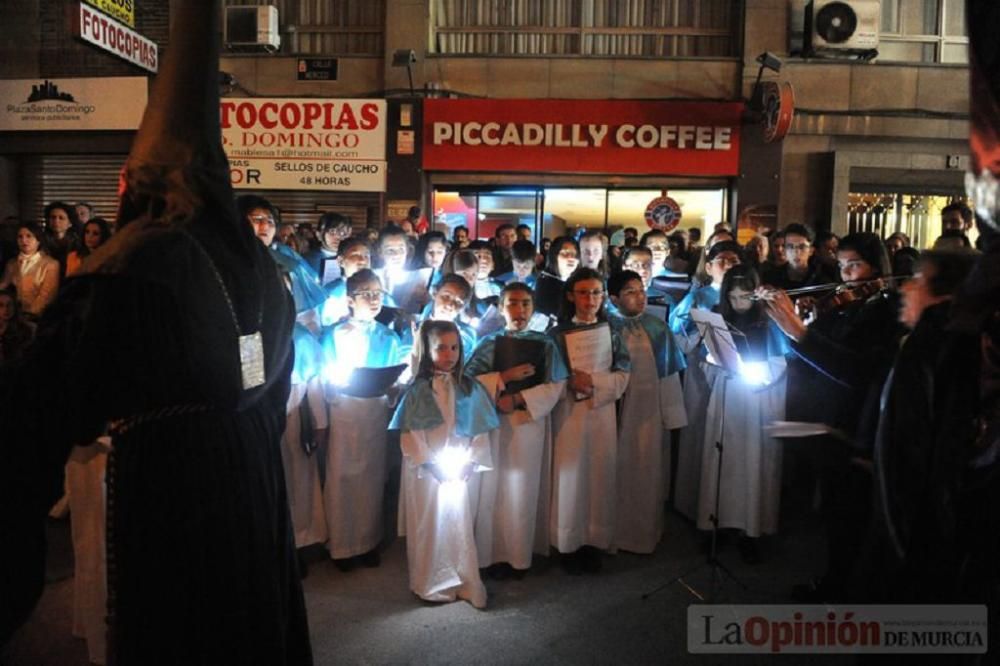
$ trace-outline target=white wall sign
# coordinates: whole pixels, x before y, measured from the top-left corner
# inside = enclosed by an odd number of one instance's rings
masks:
[[[74,27],[74,32],[79,38],[140,67],[155,73],[158,68],[158,51],[155,43],[126,26],[81,2]]]
[[[352,99],[252,98],[225,98],[220,105],[224,149],[230,161],[232,185],[239,189],[386,191],[385,129],[386,125],[386,100]]]
[[[139,126],[147,101],[148,83],[146,77],[132,77],[79,78],[61,79],[18,79],[0,80],[0,131],[75,130],[134,130]]]

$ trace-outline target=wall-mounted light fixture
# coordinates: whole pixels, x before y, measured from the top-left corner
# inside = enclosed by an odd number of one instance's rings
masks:
[[[407,71],[410,91],[411,96],[415,96],[412,72],[412,65],[417,62],[416,54],[413,49],[398,49],[393,53],[392,64],[393,67],[406,67]]]

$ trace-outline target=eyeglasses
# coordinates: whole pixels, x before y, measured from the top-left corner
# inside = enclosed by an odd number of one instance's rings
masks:
[[[584,296],[601,297],[605,294],[603,289],[587,290],[578,290],[574,289],[573,293],[578,296]]]
[[[252,224],[265,224],[269,226],[275,226],[275,221],[273,217],[266,215],[254,215],[249,218]]]
[[[352,293],[352,298],[365,300],[370,303],[381,302],[384,292],[381,290],[365,290]]]
[[[344,238],[350,235],[351,231],[351,227],[341,226],[339,227],[333,227],[326,229],[325,233],[331,233],[337,236],[337,237]]]
[[[383,256],[398,256],[405,255],[408,251],[404,248],[395,248],[388,247],[380,249]]]
[[[785,250],[800,251],[806,251],[811,247],[808,243],[804,243],[794,244],[785,242],[784,247]]]
[[[435,298],[439,299],[443,304],[452,306],[457,309],[461,309],[465,304],[463,300],[448,293],[444,292],[439,292]]]
[[[711,260],[711,261],[717,265],[735,266],[740,264],[739,258],[725,255],[721,255]]]
[[[669,245],[658,244],[650,244],[645,246],[651,251],[669,251]]]

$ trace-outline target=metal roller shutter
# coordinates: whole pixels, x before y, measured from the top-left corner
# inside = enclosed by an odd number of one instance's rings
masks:
[[[63,201],[68,203],[89,202],[94,208],[95,216],[102,217],[113,223],[117,212],[117,192],[119,173],[126,159],[126,155],[77,155],[36,155],[23,157],[21,165],[21,210],[23,218],[27,220],[41,221],[45,206],[52,201]]]

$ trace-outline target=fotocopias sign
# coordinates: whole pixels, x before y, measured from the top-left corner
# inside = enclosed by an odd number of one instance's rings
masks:
[[[222,100],[220,111],[224,147],[230,162],[232,183],[235,188],[252,189],[386,191],[385,131],[386,100],[358,99],[228,98]]]
[[[424,110],[423,165],[426,170],[459,171],[545,172],[725,176],[738,175],[740,122],[743,103],[666,102],[622,100],[476,100],[426,100]]]

